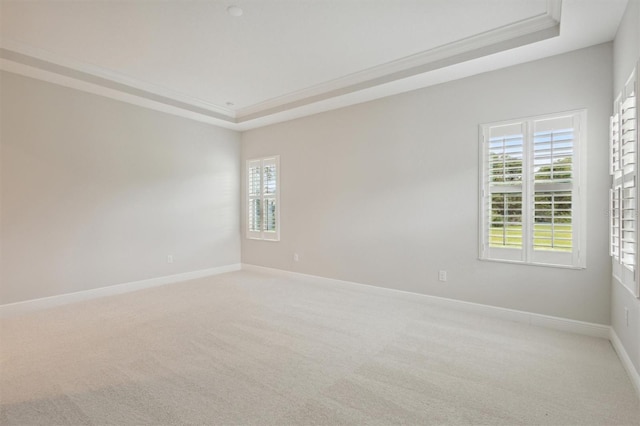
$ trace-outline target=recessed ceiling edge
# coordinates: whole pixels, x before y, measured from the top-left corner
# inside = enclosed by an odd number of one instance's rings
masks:
[[[237,110],[237,121],[240,123],[320,101],[376,86],[400,79],[431,71],[474,59],[558,36],[560,32],[560,20],[561,0],[547,0],[547,12],[542,14],[435,48],[340,78]]]
[[[252,121],[312,104],[428,72],[558,36],[560,32],[560,19],[562,0],[547,0],[546,12],[517,22],[400,59],[243,108],[237,111],[187,96],[98,67],[60,57],[48,52],[8,40],[0,40],[0,70],[21,74],[116,99],[231,129],[239,129],[241,124],[246,125]]]

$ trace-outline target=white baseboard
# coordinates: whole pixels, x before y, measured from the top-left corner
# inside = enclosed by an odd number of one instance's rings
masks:
[[[483,315],[532,325],[606,339],[610,338],[610,326],[580,321],[534,313],[457,300],[387,288],[317,276],[243,263],[241,269],[285,276],[321,280],[325,282],[372,287],[380,290],[410,294],[425,298],[435,305]]]
[[[640,373],[636,369],[624,347],[621,341],[613,328],[610,328],[610,334],[609,339],[627,373],[637,393],[640,399]]]
[[[103,297],[131,292],[143,289],[209,276],[240,270],[242,264],[232,264],[223,266],[160,277],[108,286],[87,290],[19,302],[8,304],[0,305],[0,318],[11,316],[28,312],[55,307],[71,303]]]
[[[321,282],[371,287],[383,291],[409,294],[425,298],[435,305],[439,306],[527,324],[610,340],[640,398],[640,376],[620,340],[611,326],[586,322],[516,310],[433,296],[399,290],[340,280],[249,264],[242,264],[242,269],[246,270],[287,277],[313,279]]]

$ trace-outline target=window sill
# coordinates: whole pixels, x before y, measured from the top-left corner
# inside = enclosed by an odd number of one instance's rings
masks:
[[[547,267],[564,269],[581,270],[585,270],[586,266],[561,265],[557,264],[538,263],[521,261],[509,260],[496,259],[484,258],[479,257],[478,260],[482,261],[502,263],[516,264],[521,265],[541,267]]]
[[[246,239],[256,241],[274,242],[280,242],[280,239],[271,239],[252,237],[246,237]]]

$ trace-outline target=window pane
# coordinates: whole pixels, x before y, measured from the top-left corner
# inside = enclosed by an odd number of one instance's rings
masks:
[[[557,251],[571,252],[573,247],[572,195],[571,191],[555,191],[541,192],[539,191],[534,193],[534,219],[533,240],[534,250]]]
[[[256,196],[260,195],[260,167],[250,167],[248,175],[248,187],[250,196]]]
[[[261,231],[262,214],[261,211],[261,199],[249,199],[249,230],[253,232],[257,232]]]
[[[491,195],[489,238],[489,243],[490,247],[522,248],[522,193],[518,192],[512,192],[510,193],[495,193]]]
[[[560,129],[537,132],[534,135],[533,157],[534,173],[534,180],[537,182],[561,182],[565,183],[571,181],[573,172],[573,155],[574,133],[572,128]]]
[[[276,167],[274,163],[270,165],[264,165],[264,179],[263,184],[264,194],[266,195],[275,193],[277,189],[276,174]]]
[[[265,214],[265,231],[274,232],[276,231],[276,199],[270,198],[265,200],[265,207],[266,205]]]
[[[516,135],[510,135],[499,137],[492,137],[489,141],[489,183],[494,184],[522,182],[523,135],[519,134]]]

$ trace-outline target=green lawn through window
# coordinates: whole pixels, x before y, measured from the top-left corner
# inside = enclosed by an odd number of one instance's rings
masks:
[[[540,250],[572,252],[572,225],[568,223],[555,224],[553,228],[551,224],[535,224],[534,229],[534,250]],[[508,225],[505,227],[501,227],[494,226],[490,228],[490,247],[522,248],[522,225]]]

